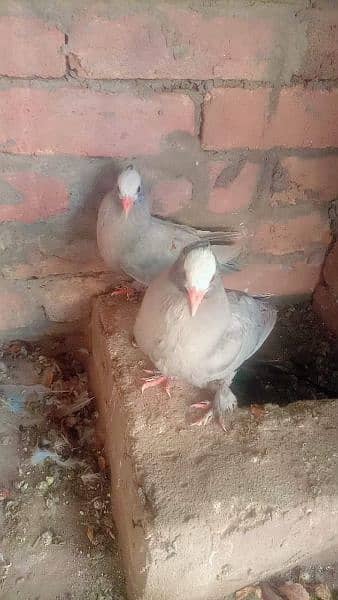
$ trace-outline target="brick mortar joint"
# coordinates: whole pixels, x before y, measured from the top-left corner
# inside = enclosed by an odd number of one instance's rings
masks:
[[[50,274],[40,277],[34,276],[21,279],[15,279],[1,275],[0,278],[2,282],[11,282],[14,286],[16,282],[17,283],[24,284],[25,282],[40,284],[44,285],[49,283],[50,281],[73,280],[103,280],[107,277],[117,278],[115,279],[121,278],[121,275],[112,273],[111,271],[89,271],[81,273],[77,274],[71,273],[54,274]]]
[[[264,89],[272,89],[276,95],[278,91],[302,87],[304,91],[308,90],[315,91],[320,90],[333,91],[338,88],[338,79],[315,79],[307,81],[301,81],[282,82],[277,85],[272,81],[237,79],[207,79],[203,80],[186,78],[187,79],[148,79],[140,78],[128,79],[116,78],[102,79],[78,77],[75,69],[70,67],[68,54],[65,55],[66,65],[66,74],[62,77],[41,77],[37,76],[21,77],[13,77],[5,75],[0,76],[0,87],[24,87],[28,84],[33,89],[44,88],[49,89],[63,87],[95,90],[107,93],[143,91],[146,95],[150,92],[172,92],[179,91],[187,93],[191,92],[205,95],[213,89],[245,89],[249,90]]]

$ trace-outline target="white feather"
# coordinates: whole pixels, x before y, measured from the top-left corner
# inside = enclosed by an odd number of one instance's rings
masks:
[[[138,193],[138,189],[141,184],[141,177],[137,170],[129,167],[120,173],[118,180],[118,186],[121,197],[136,197]]]
[[[186,257],[184,263],[184,267],[186,278],[186,283],[188,288],[195,288],[200,291],[206,291],[209,287],[210,283],[216,272],[216,260],[213,253],[209,247],[202,247],[191,250]]]

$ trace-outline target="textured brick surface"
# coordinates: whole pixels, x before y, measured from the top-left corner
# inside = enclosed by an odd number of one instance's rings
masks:
[[[311,16],[311,21],[308,27],[308,46],[301,73],[306,79],[338,79],[338,10],[327,10],[325,11],[315,11]]]
[[[237,88],[226,89],[222,88],[216,88],[206,95],[204,103],[204,117],[202,133],[202,144],[205,149],[221,150],[231,148],[259,148],[264,146],[263,134],[265,119],[269,104],[269,90],[264,88],[252,90]]]
[[[313,212],[311,214],[290,219],[284,222],[268,222],[260,224],[254,234],[251,245],[256,253],[279,255],[300,251],[304,251],[308,246],[315,243],[327,246],[331,238],[328,220],[323,218],[319,213]]]
[[[312,293],[320,278],[321,265],[312,264],[308,264],[304,261],[299,261],[290,266],[285,264],[278,264],[254,263],[247,266],[240,271],[231,273],[224,276],[224,283],[226,287],[242,290],[252,294],[269,294],[285,296],[292,295],[307,295]]]
[[[310,200],[327,201],[334,200],[338,195],[338,155],[333,155],[317,158],[307,158],[296,156],[287,157],[281,160],[280,167],[276,173],[272,183],[273,187],[272,200],[272,204],[293,204]]]
[[[271,90],[265,88],[252,90],[237,88],[226,89],[222,88],[215,89],[206,95],[204,106],[204,122],[202,134],[202,146],[207,149],[218,150],[236,148],[250,148],[254,149],[278,147],[297,148],[324,148],[338,145],[338,90],[306,90],[300,87],[294,88],[282,88],[275,110],[270,114],[270,100]]]
[[[79,274],[99,272],[103,272],[107,270],[102,260],[99,256],[97,248],[96,240],[77,240],[70,243],[62,242],[54,249],[51,241],[48,249],[48,241],[44,244],[37,240],[35,247],[25,250],[25,262],[15,262],[10,264],[6,264],[0,268],[2,275],[8,279],[17,279],[44,278],[50,275]]]
[[[110,275],[98,277],[83,277],[61,278],[52,279],[45,281],[41,284],[40,298],[48,320],[59,322],[65,322],[74,321],[79,319],[88,318],[90,311],[92,298],[107,290],[113,279]]]
[[[60,214],[65,213],[69,207],[69,194],[66,185],[62,180],[27,171],[21,171],[17,172],[2,172],[0,175],[0,196],[1,200],[0,209],[0,221],[20,221],[26,223],[32,223],[38,221],[44,221],[53,216]],[[17,194],[16,201],[12,204],[7,201],[11,199],[10,188]],[[7,186],[1,186],[4,182]]]
[[[216,77],[231,79],[251,79],[262,80],[268,78],[270,65],[274,59],[276,28],[274,21],[268,18],[257,18],[249,13],[247,18],[233,17],[211,17],[193,10],[158,4],[159,12],[156,17],[147,12],[135,15],[130,14],[113,20],[109,20],[96,17],[80,21],[70,31],[70,63],[80,76],[95,78],[134,78],[155,79],[159,78],[182,79],[208,79]]]
[[[193,189],[191,181],[184,178],[178,178],[175,180],[164,180],[160,181],[152,187],[151,193],[152,209],[154,213],[163,216],[168,216],[177,212],[183,208],[191,202]]]
[[[87,89],[63,88],[54,90],[34,89],[24,87],[7,89],[0,92],[0,142],[5,152],[28,154],[45,154],[58,153],[99,156],[129,156],[133,154],[152,154],[160,150],[161,141],[169,134],[178,131],[194,134],[194,103],[188,96],[180,93],[164,94],[151,94],[144,98],[126,93],[114,94],[95,92]]]
[[[24,283],[17,284],[10,282],[6,282],[2,281],[0,293],[0,332],[28,326],[44,319],[42,309],[37,300],[36,295],[31,293],[28,285]]]
[[[321,148],[338,146],[338,89],[330,91],[322,90],[307,90],[300,87],[294,88],[282,88],[277,109],[271,120],[271,124],[267,127],[263,137],[265,147],[281,146],[286,147]]]
[[[3,316],[11,330],[28,326],[32,330],[40,323],[50,323],[56,330],[88,314],[90,297],[106,288],[107,269],[98,255],[95,238],[96,211],[102,196],[114,187],[118,171],[132,161],[139,167],[156,214],[204,228],[238,227],[248,232],[243,244],[249,263],[241,272],[229,274],[229,285],[262,293],[294,294],[311,292],[319,277],[320,265],[330,238],[327,213],[334,215],[330,203],[338,199],[338,91],[335,82],[338,76],[338,8],[331,2],[321,2],[319,7],[296,12],[289,2],[256,4],[241,0],[235,3],[179,2],[140,3],[136,1],[90,3],[85,7],[77,2],[56,1],[52,7],[35,0],[16,0],[15,4],[2,3],[0,21],[0,277],[11,286],[8,292],[19,302],[29,289],[29,301],[18,315],[5,307]],[[334,253],[330,254],[323,272],[332,292],[338,290]]]
[[[248,208],[255,196],[259,176],[261,169],[260,165],[252,163],[246,163],[235,178],[224,186],[216,184],[210,193],[209,200],[209,211],[220,214],[229,213],[236,213]]]
[[[62,77],[66,69],[66,63],[64,53],[64,33],[55,27],[39,19],[1,15],[0,20],[0,75],[15,77],[24,77],[37,76],[47,78]]]

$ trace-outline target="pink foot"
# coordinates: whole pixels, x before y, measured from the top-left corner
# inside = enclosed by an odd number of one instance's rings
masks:
[[[135,289],[130,286],[119,286],[111,292],[111,296],[126,296],[126,297],[128,301],[132,298],[136,297],[137,293]]]
[[[210,401],[203,401],[190,405],[189,409],[196,409],[202,412],[201,416],[194,420],[189,423],[193,426],[204,426],[209,423],[214,416],[213,403]],[[223,416],[221,414],[219,417],[215,417],[217,421],[223,430],[223,431],[227,432]]]
[[[195,410],[196,409],[202,412],[201,416],[191,422],[191,425],[196,426],[203,426],[207,424],[211,419],[213,415],[213,410],[211,401],[202,401],[197,403],[190,405],[189,409]]]
[[[141,389],[142,395],[146,389],[158,386],[159,385],[163,385],[166,393],[171,399],[170,386],[171,380],[167,377],[149,370],[145,370],[145,374],[146,372],[152,375],[143,379],[144,382]]]

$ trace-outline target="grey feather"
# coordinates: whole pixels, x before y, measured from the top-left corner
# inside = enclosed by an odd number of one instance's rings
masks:
[[[135,323],[134,333],[137,344],[150,359],[162,374],[184,380],[202,389],[218,382],[220,386],[216,401],[218,408],[226,406],[234,408],[234,395],[228,391],[238,367],[259,349],[274,327],[277,313],[274,307],[265,300],[258,299],[241,292],[224,289],[218,272],[214,278],[195,316],[191,316],[187,294],[181,279],[182,275],[180,266],[183,258],[179,258],[175,265],[158,276],[149,286],[146,292]]]
[[[237,231],[220,231],[212,232],[198,229],[159,218],[151,215],[148,204],[141,187],[134,205],[127,219],[123,213],[117,189],[107,194],[103,200],[99,209],[97,225],[97,242],[100,253],[107,266],[114,271],[123,271],[140,283],[147,285],[151,282],[153,278],[175,262],[184,247],[199,240],[208,241],[212,244],[219,261],[220,269],[225,272],[234,270],[238,268],[236,261],[240,249],[235,243],[240,237]]]

